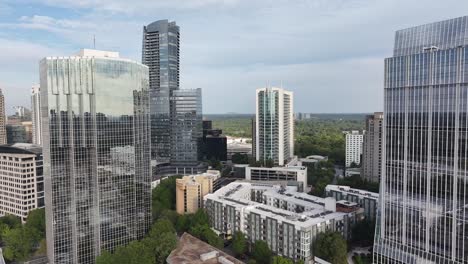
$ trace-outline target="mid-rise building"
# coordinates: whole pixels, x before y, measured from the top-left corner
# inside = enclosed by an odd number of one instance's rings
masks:
[[[467,148],[468,112],[468,44],[468,16],[399,30],[395,34],[393,57],[385,59],[383,149],[379,211],[374,248],[374,263],[468,263],[468,168],[466,164],[468,156]]]
[[[31,98],[32,124],[32,140],[33,144],[40,145],[42,145],[42,134],[41,109],[40,90],[40,86],[35,84],[32,88]]]
[[[44,183],[42,150],[40,146],[29,144],[20,143],[9,146],[5,145],[0,146],[0,217],[8,214],[18,216],[24,222],[25,222],[29,212],[35,209],[44,207]]]
[[[322,198],[295,191],[292,187],[265,182],[233,182],[213,193],[205,196],[205,207],[213,230],[219,234],[228,237],[238,231],[244,233],[248,242],[252,244],[259,240],[265,241],[274,254],[287,257],[296,261],[303,260],[307,263],[313,258],[313,246],[317,235],[328,230],[336,231],[342,234],[345,239],[349,239],[351,234],[351,225],[358,221],[360,209],[355,208],[346,212],[340,212],[337,203],[333,197]]]
[[[294,155],[294,133],[293,100],[293,93],[280,88],[272,87],[262,88],[256,90],[256,104],[255,145],[256,149],[255,152],[257,161],[264,161],[271,160],[277,165],[281,166],[288,162]]]
[[[127,59],[120,58],[118,53],[94,50],[83,50],[75,56],[65,57],[46,57],[40,63],[40,78],[42,113],[46,210],[46,232],[49,263],[95,263],[96,257],[104,250],[112,251],[117,247],[144,237],[148,231],[151,221],[150,125],[148,67]]]
[[[362,208],[363,208],[366,219],[373,221],[375,220],[377,213],[379,194],[377,193],[367,191],[353,188],[348,187],[350,186],[331,185],[327,185],[325,189],[326,196],[335,198],[337,201],[341,200],[345,200],[356,203]]]
[[[362,170],[362,177],[367,180],[371,182],[379,182],[381,174],[382,148],[383,116],[383,112],[376,112],[372,115],[366,116],[366,132],[363,137],[363,151],[361,168]]]
[[[177,213],[181,214],[188,213],[195,213],[199,208],[203,208],[203,197],[207,194],[213,192],[214,183],[220,176],[220,172],[215,170],[208,170],[207,172],[202,174],[185,176],[182,178],[176,180],[176,209]]]
[[[361,163],[361,158],[362,152],[363,140],[364,130],[363,132],[352,130],[354,131],[344,131],[346,140],[345,141],[346,146],[345,152],[346,150],[345,157],[345,165],[346,167],[350,167],[354,164],[358,167]]]
[[[2,91],[0,88],[0,145],[4,145],[7,144],[6,122],[5,102],[5,99]]]
[[[172,119],[171,101],[170,99],[174,91],[179,89],[179,65],[180,57],[179,52],[180,30],[176,23],[165,20],[160,20],[149,24],[143,28],[143,40],[142,63],[149,67],[150,102],[151,120],[151,143],[152,159],[156,160],[160,163],[165,162],[169,163],[171,159],[171,136],[173,132],[171,127]]]

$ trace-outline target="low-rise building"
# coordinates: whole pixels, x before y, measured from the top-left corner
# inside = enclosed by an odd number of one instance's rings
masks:
[[[198,209],[203,207],[203,197],[207,194],[213,192],[213,187],[216,180],[220,178],[220,172],[215,170],[208,170],[207,172],[202,174],[196,175],[185,176],[182,178],[176,180],[176,209],[177,213],[181,214],[188,213],[195,213]]]
[[[298,159],[297,164],[297,165],[302,166],[312,166],[310,165],[316,166],[319,162],[324,161],[328,161],[328,157],[327,156],[315,155],[309,155],[311,156],[306,156],[308,157]]]
[[[303,260],[307,263],[312,260],[313,252],[313,244],[317,234],[329,230],[336,231],[342,234],[344,238],[349,239],[351,235],[351,225],[355,223],[362,210],[358,210],[346,213],[338,211],[335,199],[330,197],[326,198],[315,197],[301,192],[297,192],[296,188],[269,182],[233,182],[212,194],[205,195],[205,208],[209,216],[211,225],[214,231],[229,238],[236,230],[244,233],[249,243],[254,243],[258,240],[266,241],[273,253],[296,260]]]
[[[331,185],[327,185],[325,189],[326,195],[328,197],[332,197],[338,200],[345,200],[351,202],[357,203],[364,210],[364,214],[366,218],[373,221],[376,216],[379,197],[378,193],[371,192],[363,190],[351,188],[349,186]]]
[[[0,146],[0,217],[9,214],[18,216],[24,223],[29,212],[34,209],[44,207],[44,187],[43,164],[42,148],[40,146],[24,143],[18,143],[10,146],[4,145]]]

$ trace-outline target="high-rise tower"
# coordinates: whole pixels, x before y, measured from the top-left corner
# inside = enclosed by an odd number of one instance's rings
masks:
[[[179,28],[175,22],[168,22],[168,20],[159,20],[148,25],[143,28],[143,36],[142,63],[149,67],[150,100],[151,122],[151,131],[152,159],[158,160],[158,162],[169,162],[171,155],[171,119],[172,119],[170,99],[174,90],[179,90],[179,41],[180,37]]]
[[[396,31],[393,57],[385,59],[384,100],[384,134],[379,211],[374,249],[374,263],[468,263],[468,107],[468,17],[452,19]]]
[[[148,67],[129,60],[120,58],[117,52],[82,50],[77,56],[65,57],[47,57],[40,62],[40,78],[42,113],[45,185],[46,201],[46,227],[48,256],[50,263],[93,263],[102,250],[112,250],[133,240],[140,239],[145,235],[149,227],[151,218],[150,132]]]
[[[32,88],[31,98],[32,130],[32,140],[33,144],[40,145],[42,145],[42,134],[41,129],[42,131],[41,116],[41,111],[40,90],[40,86],[35,84]]]
[[[2,145],[7,144],[6,127],[6,120],[5,105],[5,101],[4,96],[1,89],[0,90],[0,145]]]
[[[372,182],[379,182],[381,177],[381,166],[382,146],[383,112],[376,112],[372,115],[367,115],[365,120],[366,124],[366,132],[363,136],[362,155],[361,166],[362,174],[362,178]]]
[[[280,88],[270,87],[272,88],[261,88],[256,90],[256,104],[255,145],[256,149],[255,152],[257,161],[265,161],[270,160],[279,165],[284,165],[294,154],[294,129],[293,106],[293,93]]]

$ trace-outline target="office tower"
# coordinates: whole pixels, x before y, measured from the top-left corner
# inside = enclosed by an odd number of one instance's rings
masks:
[[[214,170],[208,170],[206,173],[194,175],[185,176],[182,178],[176,180],[176,209],[177,213],[181,214],[190,213],[195,213],[199,208],[203,208],[203,198],[206,194],[214,192],[213,191],[214,182],[221,177],[220,171]]]
[[[0,88],[0,145],[2,145],[7,144],[7,140],[6,127],[6,120],[5,105],[4,96],[2,91]]]
[[[27,134],[26,127],[20,124],[21,125],[14,125],[8,124],[6,125],[7,139],[7,144],[24,143],[28,143],[28,138]]]
[[[376,112],[372,115],[367,115],[365,122],[366,122],[365,129],[366,132],[363,137],[363,151],[361,168],[362,170],[362,177],[367,180],[373,182],[379,182],[381,177],[381,168],[382,146],[382,136],[383,114],[382,112]]]
[[[112,250],[133,240],[140,239],[147,233],[151,220],[150,133],[148,67],[130,60],[120,58],[118,52],[112,52],[84,49],[75,56],[65,57],[46,57],[40,63],[40,78],[42,113],[46,207],[47,250],[50,263],[94,263],[96,257],[104,250]]]
[[[40,85],[34,85],[32,88],[31,98],[32,124],[33,125],[32,132],[32,140],[33,144],[40,145],[42,145],[42,138],[41,133],[42,135],[41,110],[40,89]]]
[[[359,166],[361,164],[361,160],[363,141],[363,134],[365,134],[358,131],[345,131],[345,145],[346,143],[345,149],[346,153],[345,158],[345,165],[346,167],[350,167],[353,165]]]
[[[10,146],[4,145],[0,147],[0,217],[8,214],[18,216],[24,224],[30,210],[44,207],[44,183],[43,166],[42,149],[36,145],[22,143],[18,143]]]
[[[159,20],[148,25],[143,28],[143,38],[142,63],[149,67],[150,100],[151,122],[151,137],[152,159],[161,162],[169,162],[171,155],[171,112],[170,99],[174,90],[179,90],[179,40],[180,36],[179,29],[175,22],[168,22],[168,20]]]
[[[271,160],[276,164],[282,166],[293,157],[294,151],[294,129],[293,106],[293,93],[280,88],[270,87],[265,88],[256,89],[256,129],[255,144],[256,148],[255,152],[257,161],[264,161]]]
[[[223,161],[227,161],[227,140],[226,136],[222,134],[222,129],[212,129],[212,120],[203,120],[203,138],[202,143],[200,148],[201,148],[203,159],[208,160]]]
[[[468,17],[457,18],[396,31],[393,57],[385,59],[384,99],[384,135],[380,197],[381,197],[374,249],[374,263],[468,263],[468,177],[467,173],[468,85]]]
[[[172,165],[178,168],[191,167],[197,166],[200,154],[199,149],[199,143],[201,142],[203,134],[202,127],[202,105],[201,88],[194,89],[174,90],[171,99],[171,110],[172,116],[171,129],[172,133],[171,138],[171,156],[170,160]]]

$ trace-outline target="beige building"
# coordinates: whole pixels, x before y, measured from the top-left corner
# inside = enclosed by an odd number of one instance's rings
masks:
[[[2,145],[7,144],[6,129],[6,124],[5,105],[4,96],[0,88],[0,145]]]
[[[207,172],[202,174],[196,175],[185,176],[182,178],[176,180],[176,209],[177,213],[181,214],[188,213],[195,213],[198,209],[203,207],[203,198],[205,195],[213,192],[213,185],[214,181],[220,177],[220,172],[216,170],[208,170]]]
[[[368,115],[366,118],[366,132],[363,138],[363,157],[361,166],[362,172],[362,177],[367,180],[373,182],[379,182],[381,177],[382,148],[383,116],[384,116],[382,112],[376,112],[372,115]]]
[[[42,150],[39,146],[25,143],[18,143],[11,146],[0,146],[0,217],[8,214],[20,217],[24,223],[29,212],[34,209],[44,207],[44,184],[43,169]]]

